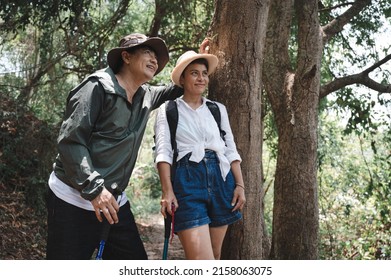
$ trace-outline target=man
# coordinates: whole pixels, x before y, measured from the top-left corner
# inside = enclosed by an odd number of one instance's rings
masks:
[[[183,89],[174,85],[163,87],[151,87],[144,85],[163,69],[169,59],[167,47],[162,39],[155,37],[148,37],[142,34],[134,33],[122,38],[118,47],[109,51],[107,58],[109,67],[98,71],[89,76],[69,93],[65,115],[58,138],[58,148],[59,152],[54,165],[54,169],[49,179],[47,259],[90,259],[99,244],[102,230],[107,221],[111,226],[102,259],[148,259],[140,237],[124,191],[127,186],[136,161],[137,155],[150,113],[169,99],[174,99],[183,94]]]

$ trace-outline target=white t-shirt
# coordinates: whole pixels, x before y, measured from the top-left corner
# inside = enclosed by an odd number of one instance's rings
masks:
[[[91,211],[95,211],[90,201],[86,200],[80,196],[80,192],[64,183],[59,179],[56,176],[54,172],[52,172],[49,178],[48,183],[50,188],[57,197],[68,203],[80,208]],[[128,200],[125,191],[117,199],[119,206],[123,206]]]

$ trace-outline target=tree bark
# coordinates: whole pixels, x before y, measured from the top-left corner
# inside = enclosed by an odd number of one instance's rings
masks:
[[[155,3],[155,12],[150,29],[148,36],[152,37],[156,37],[160,34],[158,34],[161,27],[162,20],[165,15],[166,15],[167,11],[167,1],[165,0],[156,0]]]
[[[320,79],[320,68],[322,52],[322,35],[318,20],[317,1],[309,0],[292,1],[282,0],[275,0],[272,5],[269,14],[264,73],[266,90],[271,103],[277,126],[278,134],[278,151],[274,191],[273,228],[271,255],[271,259],[318,259],[318,207],[316,154],[317,150],[317,134]],[[291,70],[288,48],[288,43],[290,38],[291,22],[294,13],[298,22],[297,53],[295,70]]]
[[[243,212],[243,220],[229,227],[223,246],[222,259],[262,259],[267,257],[269,247],[265,229],[262,206],[263,194],[262,163],[261,95],[262,87],[262,67],[264,43],[269,0],[263,1],[250,0],[246,1],[234,1],[216,0],[214,17],[208,35],[212,39],[211,52],[219,57],[219,67],[211,79],[209,90],[209,97],[226,105],[230,117],[230,121],[237,147],[242,158],[242,168],[246,189],[247,202]]]

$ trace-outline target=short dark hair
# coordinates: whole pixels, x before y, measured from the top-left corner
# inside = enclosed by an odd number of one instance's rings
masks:
[[[206,66],[207,70],[208,70],[209,67],[208,62],[205,58],[199,58],[197,59],[196,59],[190,63],[189,64],[189,65],[194,64],[202,64]]]
[[[156,54],[156,52],[152,47],[144,45],[140,45],[138,46],[133,47],[130,49],[126,50],[128,53],[133,54],[140,49],[148,49],[152,51]]]
[[[208,66],[208,61],[204,58],[199,58],[197,59],[196,59],[191,62],[186,66],[181,75],[183,78],[184,76],[184,74],[186,70],[190,65],[197,64],[205,65],[205,66],[208,72],[209,64]]]

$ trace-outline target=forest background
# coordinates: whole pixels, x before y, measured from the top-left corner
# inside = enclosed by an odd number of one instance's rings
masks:
[[[197,51],[201,41],[208,35],[213,41],[211,52],[218,54],[221,63],[229,65],[227,57],[231,53],[241,59],[231,71],[243,72],[243,64],[255,65],[258,70],[253,72],[257,79],[244,85],[233,79],[237,86],[214,95],[213,89],[222,85],[215,84],[232,74],[222,66],[211,79],[211,96],[227,105],[239,151],[243,151],[243,169],[248,170],[255,168],[256,179],[245,172],[248,201],[244,214],[244,221],[230,230],[224,250],[233,245],[228,240],[239,236],[238,249],[225,257],[243,259],[391,259],[391,174],[390,45],[391,4],[387,1],[356,0],[351,2],[331,0],[315,1],[277,1],[140,0],[136,1],[124,0],[46,1],[32,0],[27,1],[1,1],[0,8],[0,111],[0,188],[2,199],[0,205],[0,259],[21,258],[13,252],[18,248],[30,252],[30,259],[43,259],[46,215],[45,200],[47,181],[56,153],[55,143],[68,92],[89,73],[106,66],[106,52],[116,45],[121,37],[132,32],[139,32],[163,38],[169,47],[171,59],[165,70],[150,83],[155,85],[168,83],[170,70],[181,53],[191,49]],[[298,184],[292,187],[298,207],[285,204],[276,193],[283,191],[277,183],[287,179],[275,170],[282,147],[291,142],[278,127],[280,120],[278,108],[274,105],[270,75],[286,77],[286,73],[272,71],[279,61],[273,61],[270,48],[279,49],[270,34],[277,30],[273,22],[274,11],[289,12],[289,33],[279,32],[285,36],[290,61],[296,70],[300,69],[300,53],[304,40],[300,35],[300,19],[308,7],[315,9],[319,26],[325,27],[333,22],[346,20],[346,24],[324,46],[319,74],[317,121],[310,131],[316,136],[314,170],[317,182],[308,184],[311,190],[316,189],[312,199],[305,199],[308,191],[302,196]],[[153,163],[152,149],[153,145],[152,115],[127,192],[136,218],[144,221],[159,214],[160,184]],[[231,41],[223,37],[224,32],[241,33],[241,26],[224,24],[251,15],[250,9],[268,16],[251,22],[246,28],[252,30],[252,37],[260,39],[260,46],[253,51],[246,32]],[[232,107],[229,97],[239,93],[257,99],[244,114],[241,101]],[[256,129],[250,130],[250,137],[242,129],[248,124],[243,115],[251,111],[249,123],[256,119]],[[307,216],[303,208],[312,210],[314,218],[307,224]],[[240,56],[248,48],[255,60]],[[312,147],[303,146],[300,153],[310,155]],[[305,241],[293,240],[292,235],[304,237]],[[29,219],[36,221],[31,225],[23,224]],[[249,147],[252,158],[247,154],[244,146]],[[332,87],[334,80],[344,84]],[[252,135],[253,131],[258,131],[260,138]],[[289,228],[291,219],[297,221]],[[260,248],[254,252],[247,247]],[[252,83],[257,85],[247,90]],[[298,171],[306,173],[306,168]]]

